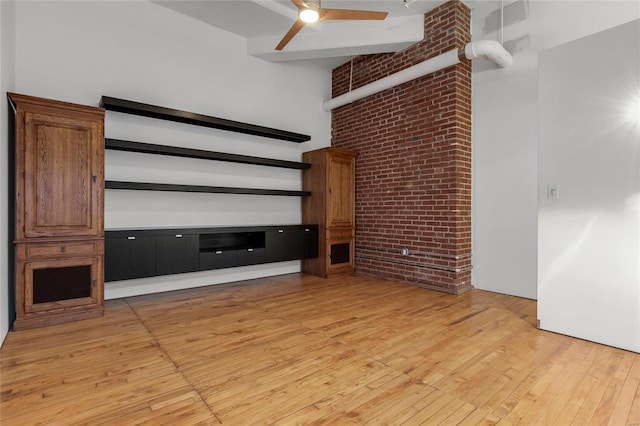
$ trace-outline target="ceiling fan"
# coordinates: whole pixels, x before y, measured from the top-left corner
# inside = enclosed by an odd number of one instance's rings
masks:
[[[276,47],[278,51],[282,50],[301,29],[308,23],[312,23],[321,20],[384,20],[388,14],[387,12],[337,9],[325,9],[320,6],[320,0],[290,0],[299,9],[298,18]]]

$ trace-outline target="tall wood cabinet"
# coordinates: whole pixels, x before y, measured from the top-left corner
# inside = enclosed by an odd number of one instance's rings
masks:
[[[304,198],[302,207],[303,223],[319,223],[319,257],[312,259],[306,259],[302,261],[302,271],[317,276],[326,277],[333,274],[348,273],[354,273],[355,235],[355,160],[357,153],[343,149],[330,147],[303,153],[303,161],[311,164],[310,168],[303,171],[303,190],[311,192],[311,196]]]
[[[17,330],[101,316],[104,310],[103,281],[104,230],[103,219],[104,167],[104,109],[10,93],[8,97],[15,120],[12,124],[15,160],[15,229],[14,240],[15,246],[16,318],[12,327]]]

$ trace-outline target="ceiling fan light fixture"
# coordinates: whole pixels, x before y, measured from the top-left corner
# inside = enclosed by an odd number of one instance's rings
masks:
[[[306,24],[314,23],[321,19],[324,20],[353,20],[360,21],[367,20],[382,21],[387,17],[388,13],[384,12],[365,10],[333,9],[326,9],[321,7],[320,0],[291,0],[294,6],[299,10],[297,19],[275,48],[276,51],[281,51]],[[408,0],[412,2],[417,0]]]
[[[319,19],[319,14],[318,10],[315,9],[310,7],[305,9],[300,10],[299,15],[300,20],[301,20],[306,23],[313,23],[318,21]]]

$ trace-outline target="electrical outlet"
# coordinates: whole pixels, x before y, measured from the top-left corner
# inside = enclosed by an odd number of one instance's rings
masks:
[[[560,186],[557,184],[552,184],[547,186],[547,199],[559,199],[560,197]]]

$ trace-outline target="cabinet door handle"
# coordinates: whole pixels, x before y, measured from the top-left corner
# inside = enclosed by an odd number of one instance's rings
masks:
[[[310,229],[309,228],[305,228],[304,231],[306,232],[310,232]]]
[[[175,237],[177,238],[181,238],[184,236],[181,234],[176,234]]]
[[[97,281],[98,280],[94,279],[92,281],[92,286],[95,287],[97,286]]]
[[[66,251],[66,246],[62,246],[61,245],[60,250],[61,253],[65,253]]]
[[[283,229],[279,229],[278,232],[280,233],[284,233],[284,230]]]
[[[134,236],[128,236],[127,239],[130,240],[134,240],[137,238]]]
[[[222,251],[215,251],[215,254],[218,255],[222,254],[224,252]]]
[[[248,252],[252,252],[255,250],[252,248],[247,249]]]
[[[97,180],[97,176],[93,175],[95,176],[92,176],[92,181],[95,183]]]

